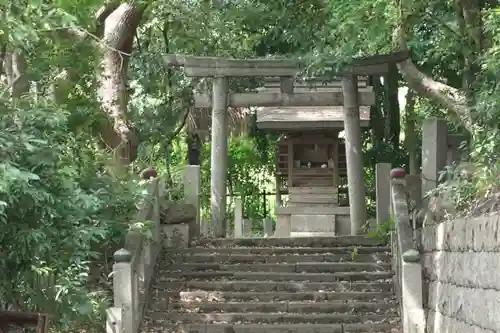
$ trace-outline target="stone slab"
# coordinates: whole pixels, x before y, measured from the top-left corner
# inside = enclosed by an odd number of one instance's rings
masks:
[[[291,226],[291,232],[320,232],[335,233],[335,222],[336,220],[335,215],[307,215],[292,215],[290,220]]]
[[[189,247],[190,239],[190,233],[189,235],[190,230],[188,224],[179,224],[175,225],[162,225],[163,232],[164,236],[163,241],[165,247],[177,247],[184,248]]]
[[[242,301],[252,301],[257,300],[265,302],[276,301],[313,301],[318,299],[318,292],[314,291],[307,291],[292,293],[282,291],[262,292],[231,292],[207,291],[199,290],[197,291],[165,292],[162,298],[174,297],[187,302],[194,301],[198,302],[202,301],[206,302],[211,300],[224,298],[229,299],[236,299]],[[392,292],[354,292],[321,292],[322,299],[332,301],[369,301],[390,299],[394,296]]]
[[[333,247],[337,246],[341,247],[350,246],[368,246],[387,245],[381,240],[360,235],[358,236],[347,236],[325,237],[298,237],[294,238],[284,237],[274,237],[270,238],[262,237],[232,239],[222,238],[204,238],[196,241],[196,245],[201,246],[232,247],[238,246],[245,247],[312,247]]]
[[[299,214],[310,215],[350,215],[349,207],[342,207],[327,205],[320,206],[316,206],[312,207],[309,204],[309,207],[306,206],[302,207],[296,206],[276,207],[276,215],[295,215]]]

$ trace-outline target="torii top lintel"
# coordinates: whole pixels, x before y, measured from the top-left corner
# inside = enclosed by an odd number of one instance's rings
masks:
[[[166,66],[183,67],[186,75],[193,77],[239,76],[261,77],[270,76],[296,76],[301,70],[305,68],[305,63],[301,61],[292,59],[238,59],[218,57],[190,56],[186,55],[167,54],[165,58]],[[373,75],[382,75],[387,73],[392,65],[404,61],[410,57],[410,50],[404,50],[387,54],[377,55],[355,59],[349,63],[345,71],[338,75],[345,75],[347,74],[364,76]],[[333,65],[327,63],[326,66]]]

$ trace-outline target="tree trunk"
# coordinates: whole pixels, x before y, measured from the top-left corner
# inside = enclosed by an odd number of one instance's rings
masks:
[[[370,83],[373,87],[374,92],[375,96],[375,104],[370,107],[370,124],[373,149],[372,158],[373,166],[378,162],[384,161],[385,157],[385,151],[383,151],[384,135],[384,125],[382,109],[383,105],[383,94],[382,87],[380,81],[380,76],[370,78],[371,82]]]
[[[409,89],[406,96],[405,115],[405,145],[408,152],[409,158],[409,171],[410,175],[420,175],[420,168],[417,149],[417,145],[416,124],[414,111],[415,103],[415,95],[413,91]]]
[[[467,44],[463,49],[464,64],[463,77],[463,88],[470,98],[473,96],[472,91],[473,85],[475,81],[476,75],[480,69],[478,62],[483,46],[483,42],[481,6],[478,0],[456,0],[455,2],[456,12],[459,23],[460,32],[465,37],[463,42]]]
[[[133,4],[122,3],[104,19],[104,28],[102,42],[102,51],[103,55],[101,63],[102,69],[100,76],[100,88],[101,106],[108,116],[111,122],[101,122],[101,134],[104,144],[115,151],[116,162],[123,165],[131,162],[136,159],[138,141],[137,136],[127,118],[128,104],[127,79],[126,77],[129,58],[133,48],[134,36],[144,10]]]
[[[386,143],[391,143],[393,152],[397,152],[399,149],[399,141],[401,129],[400,118],[400,109],[398,97],[398,84],[399,74],[395,65],[393,70],[392,70],[386,75],[384,83],[385,89],[385,106],[387,119],[386,120],[386,126],[387,131],[386,134]]]
[[[11,96],[17,99],[21,97],[29,92],[30,84],[29,77],[27,73],[27,63],[23,52],[19,49],[15,49],[11,50],[7,49],[5,53],[4,68],[6,74],[8,86],[11,90]]]
[[[187,152],[187,161],[189,165],[200,165],[201,159],[200,154],[201,156],[201,141],[199,137],[196,133],[190,133],[188,132],[186,139],[188,151]]]

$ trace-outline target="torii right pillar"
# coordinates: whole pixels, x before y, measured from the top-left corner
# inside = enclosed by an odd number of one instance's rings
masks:
[[[342,77],[342,86],[344,103],[343,108],[345,132],[345,142],[346,152],[347,172],[348,190],[350,214],[350,223],[351,235],[356,235],[360,233],[362,227],[366,221],[366,210],[365,187],[363,167],[363,163],[361,133],[360,114],[358,96],[358,87],[357,76],[353,75],[346,75]]]

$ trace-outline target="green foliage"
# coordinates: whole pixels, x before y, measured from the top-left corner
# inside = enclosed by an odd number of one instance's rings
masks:
[[[273,190],[272,184],[274,181],[272,174],[274,163],[274,157],[267,156],[268,163],[263,164],[261,157],[263,152],[259,151],[258,143],[255,139],[242,136],[229,138],[228,153],[228,198],[227,217],[231,224],[233,220],[233,198],[238,197],[243,198],[243,203],[244,217],[252,219],[256,221],[260,221],[267,216],[270,216],[271,201],[274,202],[274,196],[267,196],[265,199],[261,194]],[[202,190],[201,199],[203,210],[203,218],[209,220],[210,198],[210,145],[208,142],[203,149],[201,172],[201,176]],[[273,151],[274,147],[270,146],[264,153],[269,154]],[[262,231],[262,226],[259,224],[255,232]]]
[[[0,300],[14,308],[52,312],[57,328],[69,329],[103,321],[96,320],[109,299],[105,288],[95,286],[94,270],[108,272],[106,258],[119,245],[127,228],[147,228],[145,221],[133,221],[137,202],[143,195],[141,187],[129,175],[118,180],[104,171],[110,157],[108,152],[97,144],[99,126],[108,120],[101,110],[98,81],[95,73],[101,58],[96,35],[77,41],[64,35],[75,30],[96,32],[95,12],[102,4],[95,1],[55,1],[35,2],[27,0],[21,3],[0,3],[0,56],[15,49],[25,54],[32,88],[25,97],[14,100],[7,99],[7,73],[0,72],[0,225],[0,270],[8,276],[0,282]],[[206,110],[192,110],[192,92],[209,90],[209,80],[189,79],[182,72],[164,67],[163,54],[170,53],[250,58],[258,56],[283,55],[306,59],[309,63],[308,74],[317,74],[339,68],[353,57],[391,51],[393,31],[407,9],[408,44],[413,50],[413,59],[424,72],[454,87],[462,88],[465,59],[473,45],[452,2],[412,2],[411,9],[402,1],[375,0],[295,1],[232,0],[207,2],[174,0],[167,3],[150,1],[135,38],[135,47],[128,71],[130,98],[127,117],[138,131],[140,140],[139,157],[133,168],[153,165],[168,178],[171,198],[180,200],[182,191],[182,171],[186,162],[185,130],[210,130]],[[497,74],[500,69],[500,11],[491,4],[481,10],[484,45],[473,63],[479,69],[469,95],[474,122],[469,156],[475,166],[473,177],[465,179],[456,176],[457,171],[450,167],[438,191],[453,197],[457,206],[464,209],[474,198],[483,197],[500,190],[498,174],[500,167],[499,131],[500,87],[497,83]],[[243,196],[245,217],[257,220],[273,214],[274,196],[261,197],[261,192],[274,192],[275,136],[263,133],[255,128],[255,120],[232,109],[235,121],[252,123],[249,134],[235,133],[229,138],[228,183],[230,197]],[[382,158],[396,166],[405,166],[409,152],[387,140],[385,119],[390,116],[384,92],[377,92],[378,124],[362,136],[369,214],[374,214],[374,165]],[[445,116],[461,132],[460,119],[432,101],[418,97],[413,114],[418,136],[422,119],[432,116]],[[204,141],[201,161],[202,202],[204,219],[208,219],[210,182],[210,144]],[[237,91],[252,90],[258,85],[255,79],[231,79],[231,88]],[[386,239],[394,227],[392,220],[378,226],[371,236]],[[57,84],[65,97],[55,105],[51,90]],[[410,121],[402,111],[402,132]],[[232,201],[228,200],[228,218],[232,221]],[[334,66],[322,67],[328,60]]]
[[[394,218],[392,218],[387,221],[379,224],[375,224],[375,226],[374,230],[370,230],[368,233],[368,237],[371,238],[378,240],[385,244],[389,243],[391,235],[394,232],[395,228],[395,223],[393,219]]]
[[[4,306],[27,310],[46,312],[56,315],[54,323],[64,329],[72,328],[76,318],[80,325],[92,325],[96,315],[100,315],[106,294],[89,284],[92,265],[103,256],[102,249],[114,248],[121,243],[125,232],[136,211],[134,203],[140,198],[137,184],[129,182],[119,182],[100,170],[106,157],[85,144],[92,144],[88,137],[76,136],[68,126],[68,113],[55,110],[43,105],[38,105],[28,111],[18,109],[0,116],[0,149],[2,156],[0,167],[0,224],[2,231],[0,235],[0,270],[5,274],[0,285],[0,298]]]
[[[358,252],[358,247],[354,246],[350,248],[349,251],[351,259],[351,261],[355,262],[356,261],[357,261],[359,253]]]

